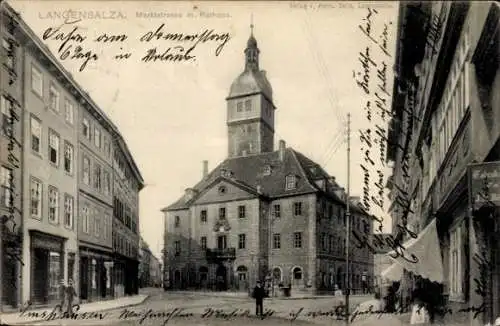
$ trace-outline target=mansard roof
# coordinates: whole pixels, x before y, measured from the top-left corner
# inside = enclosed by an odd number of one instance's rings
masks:
[[[308,194],[320,192],[324,192],[338,202],[342,203],[341,199],[334,193],[333,188],[338,187],[335,183],[328,183],[331,185],[325,191],[321,189],[316,185],[315,181],[320,179],[329,180],[330,176],[316,163],[299,152],[291,148],[285,149],[283,160],[280,160],[279,150],[272,152],[253,155],[229,158],[222,162],[203,179],[198,182],[193,188],[198,194],[210,186],[221,176],[225,175],[235,182],[245,185],[261,195],[270,199]],[[188,209],[192,203],[196,200],[197,196],[190,198],[185,194],[174,203],[163,209],[163,211],[171,211]],[[296,175],[299,179],[295,188],[296,189],[286,190],[285,185],[287,175]],[[266,167],[271,167],[271,174],[265,173]]]

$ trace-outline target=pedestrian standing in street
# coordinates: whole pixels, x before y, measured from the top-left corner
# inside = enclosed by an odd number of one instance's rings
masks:
[[[258,316],[260,315],[262,319],[263,317],[263,300],[265,296],[265,291],[263,287],[262,286],[260,281],[257,281],[253,293],[253,298],[255,299],[256,303],[256,315]]]
[[[61,279],[59,289],[59,296],[60,300],[59,309],[61,313],[63,311],[66,299],[66,285],[64,279]]]
[[[73,281],[72,279],[69,279],[68,286],[66,287],[66,291],[67,305],[68,303],[67,309],[67,313],[69,317],[73,315],[72,314],[73,301],[77,294],[74,288]]]

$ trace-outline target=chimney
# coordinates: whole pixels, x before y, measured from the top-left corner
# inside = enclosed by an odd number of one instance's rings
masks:
[[[208,175],[208,162],[209,161],[205,160],[203,162],[203,178],[206,178]]]
[[[285,152],[286,146],[286,144],[284,140],[280,140],[279,143],[279,157],[281,161],[284,161]]]

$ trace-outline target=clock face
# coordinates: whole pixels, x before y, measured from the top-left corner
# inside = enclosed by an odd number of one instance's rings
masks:
[[[225,227],[221,226],[220,225],[219,232],[224,232],[224,228]]]

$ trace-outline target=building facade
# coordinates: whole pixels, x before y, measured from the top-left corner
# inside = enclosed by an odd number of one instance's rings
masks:
[[[337,183],[319,165],[280,141],[278,150],[274,151],[274,117],[276,109],[273,103],[272,89],[265,72],[259,69],[259,52],[256,40],[252,33],[245,50],[245,68],[232,84],[227,98],[228,158],[209,173],[207,161],[203,162],[203,173],[201,181],[192,188],[188,188],[179,200],[162,210],[165,215],[164,279],[170,288],[207,288],[223,290],[230,288],[245,291],[253,286],[258,279],[272,285],[292,286],[293,291],[305,291],[316,292],[332,290],[336,284],[345,289],[345,261],[344,246],[346,197]],[[351,288],[362,290],[362,280],[373,277],[373,260],[367,248],[353,249],[351,260]],[[372,223],[363,211],[354,208],[352,212],[351,224],[367,236],[371,237]]]
[[[140,249],[139,278],[139,282],[141,288],[150,286],[150,274],[152,254],[148,244],[141,237],[140,242]]]
[[[2,37],[0,88],[1,127],[0,132],[0,212],[3,220],[2,241],[0,245],[1,301],[6,306],[16,307],[29,301],[33,304],[49,304],[60,300],[59,285],[72,279],[82,300],[95,300],[114,296],[113,277],[113,225],[114,147],[121,149],[130,164],[138,171],[118,129],[83,90],[15,11],[4,0],[0,7],[0,33]],[[138,234],[138,195],[134,196],[135,229]],[[134,192],[143,187],[139,176],[139,187],[136,181],[125,181],[134,184]]]
[[[435,218],[444,272],[440,293],[446,308],[453,312],[442,317],[447,324],[480,325],[493,322],[500,316],[498,248],[498,217],[498,203],[478,208],[471,207],[468,166],[473,163],[498,162],[500,158],[499,142],[500,130],[500,98],[493,90],[498,88],[499,33],[500,9],[497,3],[477,2],[465,3],[430,2],[401,4],[398,32],[397,60],[393,112],[392,133],[389,138],[390,157],[394,162],[392,195],[399,208],[393,210],[393,222],[398,225],[406,225],[418,233]]]
[[[101,110],[89,100],[80,105],[81,108],[77,116],[78,122],[79,155],[78,166],[79,171],[78,186],[78,202],[79,214],[78,233],[80,260],[80,295],[82,300],[94,301],[114,296],[112,277],[113,258],[112,245],[113,188],[112,178],[113,152],[112,138],[117,134],[116,128],[105,118]]]
[[[2,275],[2,281],[0,285],[0,313],[3,307],[15,308],[19,305],[21,297],[20,275],[22,268],[22,243],[23,229],[22,220],[23,208],[22,203],[23,177],[22,173],[23,161],[22,149],[23,145],[23,127],[24,121],[23,110],[24,104],[23,99],[24,87],[22,75],[23,69],[24,48],[20,42],[20,36],[18,31],[16,14],[10,10],[4,10],[0,5],[0,35],[2,42],[2,47],[0,51],[0,167],[0,216],[2,223],[0,230],[0,275]]]
[[[117,296],[137,294],[139,287],[139,253],[140,245],[139,222],[139,193],[144,186],[144,181],[122,137],[114,138],[113,169],[113,222],[113,247],[115,278],[115,288],[117,292]]]

